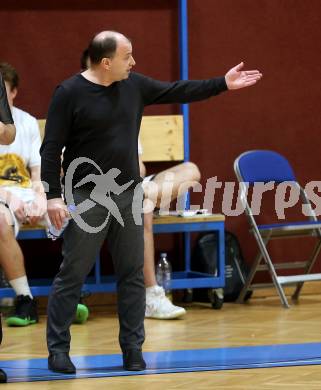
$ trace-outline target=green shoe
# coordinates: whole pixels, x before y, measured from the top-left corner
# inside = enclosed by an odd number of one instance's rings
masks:
[[[38,321],[37,309],[35,300],[30,298],[29,296],[23,296],[21,295],[16,297],[15,310],[14,314],[6,319],[6,325],[11,326],[21,327],[31,325],[37,323]]]
[[[32,319],[29,318],[31,317],[26,318],[22,318],[11,316],[13,317],[8,317],[5,321],[8,326],[15,327],[22,327],[30,325],[37,323],[37,321]]]
[[[89,310],[87,306],[79,303],[77,306],[77,309],[75,317],[73,323],[80,324],[82,324],[86,322],[88,318],[89,314]]]

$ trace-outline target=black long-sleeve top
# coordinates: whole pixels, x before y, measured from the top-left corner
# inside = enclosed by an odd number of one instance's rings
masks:
[[[0,121],[5,124],[12,124],[14,123],[11,112],[10,107],[8,103],[5,85],[2,77],[0,73]]]
[[[115,179],[119,186],[133,180],[135,184],[140,181],[137,144],[139,131],[144,107],[152,104],[175,103],[186,103],[202,100],[218,94],[227,89],[224,77],[205,80],[194,80],[170,82],[161,82],[137,73],[131,73],[127,79],[105,86],[91,82],[80,74],[74,76],[60,84],[56,89],[49,108],[46,124],[44,140],[40,150],[41,154],[41,174],[42,180],[49,184],[48,199],[61,197],[60,173],[61,169],[61,153],[64,146],[63,171],[66,172],[71,162],[78,157],[85,157],[94,161],[104,174],[112,168],[118,168],[122,173]],[[80,165],[74,174],[74,185],[89,174],[100,174],[93,164],[87,163]]]

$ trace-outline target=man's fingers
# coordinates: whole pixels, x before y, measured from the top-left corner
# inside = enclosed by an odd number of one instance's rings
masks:
[[[60,218],[60,214],[56,215],[52,218],[51,219],[52,224],[53,224],[56,229],[60,230],[62,226],[62,222]]]
[[[255,84],[258,80],[250,80],[252,81],[247,81],[245,82],[245,86],[251,86]]]
[[[64,220],[69,217],[69,214],[66,206],[62,200],[63,199],[52,199],[47,202],[47,209],[48,215],[52,224],[54,225],[56,229],[60,230],[62,227]]]
[[[244,65],[244,62],[242,62],[240,63],[231,69],[238,72],[239,70],[240,72]]]
[[[262,73],[258,72],[251,73],[244,71],[246,72],[242,72],[242,76],[245,77],[261,77],[263,76]]]
[[[49,218],[52,225],[53,224],[57,230],[61,229],[63,223],[63,219],[62,215],[64,215],[59,211],[61,210],[51,210],[53,211],[48,211]]]
[[[259,75],[251,75],[253,76],[248,76],[246,77],[246,81],[259,80],[261,79],[261,76]]]
[[[248,71],[244,71],[244,72],[246,75],[261,74],[261,72],[257,70],[246,70]]]

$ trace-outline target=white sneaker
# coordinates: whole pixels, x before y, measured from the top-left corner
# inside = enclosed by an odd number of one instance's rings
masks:
[[[150,287],[146,288],[146,309],[145,316],[146,318],[165,319],[172,319],[177,318],[187,313],[184,308],[173,305],[171,301],[166,297],[165,292],[163,288],[157,285]]]

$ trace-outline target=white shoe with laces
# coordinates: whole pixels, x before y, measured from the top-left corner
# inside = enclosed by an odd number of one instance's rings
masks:
[[[187,313],[184,308],[176,306],[166,297],[165,292],[163,288],[157,285],[150,287],[146,288],[146,309],[145,316],[146,318],[163,319],[172,319],[180,317]]]

